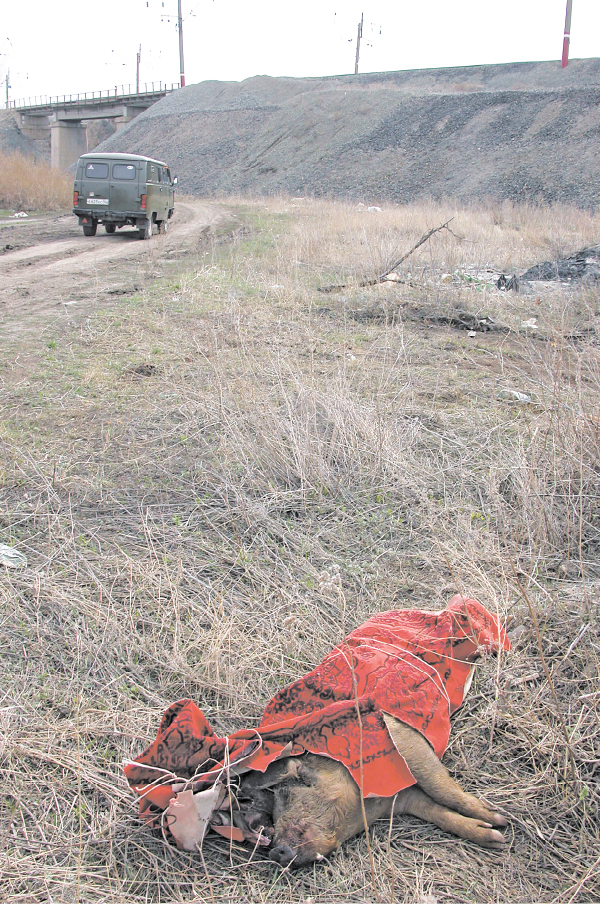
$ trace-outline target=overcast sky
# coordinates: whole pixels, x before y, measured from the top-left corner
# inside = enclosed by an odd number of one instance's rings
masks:
[[[359,71],[367,72],[537,60],[560,59],[566,0],[332,0],[187,0],[183,0],[185,71],[187,85],[208,79],[239,80],[258,74],[299,77],[351,73],[354,69],[357,24],[363,11],[365,20]],[[0,103],[5,104],[4,78],[10,69],[10,99],[107,89],[136,82],[136,53],[141,43],[141,82],[177,82],[179,72],[176,0],[3,0],[0,21],[0,77],[3,81]],[[600,0],[573,0],[571,57],[600,57]]]

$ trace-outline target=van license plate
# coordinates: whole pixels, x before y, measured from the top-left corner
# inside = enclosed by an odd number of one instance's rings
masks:
[[[91,205],[108,205],[109,201],[108,199],[96,198],[88,198],[87,203]]]

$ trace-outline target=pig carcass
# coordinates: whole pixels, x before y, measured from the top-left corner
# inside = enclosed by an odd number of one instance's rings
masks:
[[[505,817],[456,785],[440,761],[448,742],[451,714],[463,703],[479,655],[511,647],[498,619],[475,600],[456,595],[444,611],[397,610],[376,615],[338,644],[317,668],[272,697],[257,728],[241,730],[223,739],[215,735],[199,708],[190,700],[178,701],[165,712],[155,742],[124,770],[131,787],[140,797],[140,815],[186,850],[196,850],[208,829],[230,838],[268,848],[270,857],[282,865],[298,866],[324,857],[379,818],[405,813],[415,815],[485,847],[502,847]]]

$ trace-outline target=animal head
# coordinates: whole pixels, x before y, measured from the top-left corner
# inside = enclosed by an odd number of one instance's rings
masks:
[[[272,818],[274,830],[269,858],[284,866],[299,866],[322,859],[337,848],[341,842],[361,829],[360,791],[347,769],[339,763],[325,757],[308,754],[301,757],[292,757],[273,763],[263,775],[255,773],[243,781],[244,794],[249,795],[251,788],[260,791],[269,790],[273,796]]]

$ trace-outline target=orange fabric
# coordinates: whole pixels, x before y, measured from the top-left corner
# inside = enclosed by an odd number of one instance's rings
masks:
[[[164,713],[155,742],[132,763],[127,764],[124,771],[131,786],[141,797],[140,814],[157,815],[181,787],[178,782],[193,780],[194,791],[209,787],[230,764],[239,772],[249,769],[262,771],[280,755],[298,755],[306,751],[331,757],[346,765],[366,796],[390,796],[416,782],[403,759],[396,751],[381,714],[388,713],[424,734],[440,759],[448,743],[451,714],[461,705],[472,664],[481,653],[511,648],[499,621],[477,601],[456,595],[444,611],[400,610],[377,614],[336,646],[317,668],[276,694],[267,706],[258,729],[241,730],[224,739],[216,736],[196,704],[186,699],[176,702]]]

